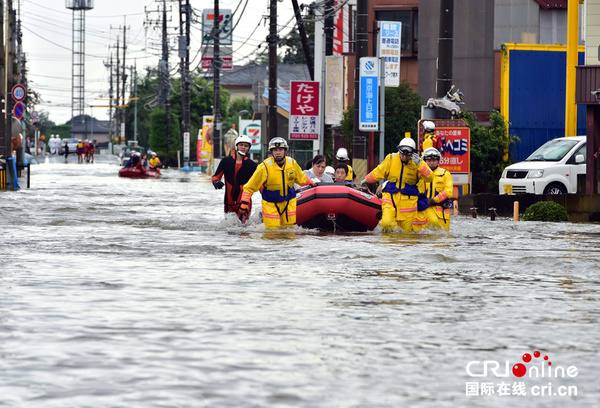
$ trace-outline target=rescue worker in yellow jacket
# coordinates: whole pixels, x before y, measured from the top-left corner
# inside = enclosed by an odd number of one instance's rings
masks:
[[[423,142],[422,147],[423,151],[424,151],[431,147],[437,148],[443,154],[443,145],[441,137],[438,136],[434,133],[436,132],[435,125],[432,121],[424,121],[422,124],[425,133]]]
[[[441,154],[436,148],[430,147],[423,152],[423,159],[431,170],[433,174],[433,180],[429,182],[420,181],[419,185],[420,195],[418,205],[418,212],[413,223],[413,230],[417,231],[421,229],[430,228],[442,228],[448,231],[450,224],[450,210],[455,206],[452,200],[453,192],[453,181],[450,172],[440,167],[439,162],[441,158]]]
[[[262,187],[262,211],[263,223],[267,229],[274,229],[284,226],[295,224],[296,220],[296,192],[294,188],[295,183],[301,185],[314,184],[306,175],[294,159],[286,156],[288,145],[284,138],[276,137],[269,142],[268,148],[273,157],[267,158],[263,163],[259,164],[252,176],[244,186],[239,212],[240,216],[248,216],[252,194]]]
[[[365,177],[360,184],[374,183],[387,177],[388,182],[383,189],[382,198],[382,217],[380,224],[385,232],[394,231],[399,226],[404,232],[411,232],[413,228],[413,221],[417,212],[417,202],[419,194],[417,184],[421,179],[428,182],[432,180],[432,173],[428,166],[422,161],[416,152],[416,143],[409,137],[405,137],[398,145],[399,152],[387,155],[383,162]]]

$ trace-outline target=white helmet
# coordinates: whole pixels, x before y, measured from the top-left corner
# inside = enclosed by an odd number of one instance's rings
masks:
[[[441,159],[441,155],[439,151],[435,148],[434,147],[430,147],[426,149],[425,150],[422,155],[423,160],[432,159],[439,160]]]
[[[425,121],[422,123],[423,129],[424,127],[425,132],[430,133],[434,133],[435,131],[435,124],[431,121]]]
[[[336,159],[337,159],[341,161],[349,160],[348,152],[346,148],[339,148],[336,155]]]
[[[235,144],[236,148],[238,144],[241,143],[248,143],[251,147],[252,143],[252,139],[249,136],[245,135],[241,135],[239,136],[238,136],[235,142]]]
[[[273,149],[274,148],[281,147],[286,149],[287,150],[289,148],[287,143],[286,140],[281,137],[276,137],[272,139],[271,139],[268,145],[268,149],[269,151]]]
[[[335,174],[335,169],[331,166],[326,166],[325,171],[325,173],[331,176],[334,176]]]
[[[404,137],[400,142],[398,146],[398,151],[402,153],[403,154],[409,155],[415,152],[416,150],[416,144],[413,139],[409,137]]]

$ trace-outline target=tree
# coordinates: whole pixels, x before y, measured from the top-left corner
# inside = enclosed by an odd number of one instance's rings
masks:
[[[404,136],[405,132],[410,132],[415,141],[418,133],[418,121],[420,117],[421,106],[424,104],[424,100],[412,89],[406,81],[402,81],[399,87],[385,88],[385,131],[384,154],[397,151],[397,146],[399,142]],[[352,105],[344,112],[341,124],[342,132],[345,138],[348,142],[352,141],[354,133],[353,125],[354,109]],[[379,137],[375,136],[374,152],[379,152]]]
[[[52,134],[54,134],[53,130],[56,126],[55,122],[49,119],[49,113],[43,110],[38,113],[38,120],[36,124],[34,124],[34,129],[40,129],[40,135],[44,135],[48,137]],[[70,130],[69,131],[69,135],[65,137],[70,137]],[[69,128],[70,129],[70,125]]]
[[[173,135],[180,135],[178,117],[171,113],[171,138],[169,141],[169,149],[167,153],[166,121],[166,111],[157,107],[150,115],[150,124],[151,124],[149,141],[151,149],[156,152],[163,163],[168,166],[173,166],[177,164],[177,151],[181,151],[182,141],[180,137],[174,137]]]
[[[514,145],[521,140],[516,136],[508,134],[508,125],[498,111],[491,111],[489,125],[485,124],[478,124],[474,113],[467,111],[462,111],[459,115],[468,125],[471,130],[471,146],[470,157],[473,191],[473,193],[497,192],[499,180],[505,167],[513,162],[503,160],[505,150],[509,147],[506,145]]]
[[[229,105],[226,114],[222,119],[224,129],[228,129],[232,127],[232,125],[236,125],[236,129],[239,131],[238,125],[239,117],[239,111],[245,110],[250,112],[244,116],[248,117],[252,115],[252,99],[244,97],[239,97],[233,99]]]
[[[285,48],[285,52],[281,62],[292,64],[307,64],[299,30],[296,23],[288,34],[281,40],[279,45]],[[304,21],[304,25],[308,39],[308,44],[315,44],[315,25],[314,21]],[[302,18],[308,20],[314,19],[314,10],[313,12],[315,1],[311,5],[307,6],[302,14]],[[310,52],[314,57],[314,48],[310,48]]]

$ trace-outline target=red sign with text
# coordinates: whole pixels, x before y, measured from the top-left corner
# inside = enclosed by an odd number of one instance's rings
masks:
[[[290,140],[318,140],[320,128],[319,111],[319,93],[320,89],[319,82],[315,81],[291,81],[290,86],[291,95],[290,100],[289,137]]]
[[[442,139],[442,155],[439,166],[449,171],[452,175],[455,185],[468,185],[470,182],[470,129],[466,123],[461,119],[424,119],[434,122],[436,130],[435,133],[437,137]],[[424,130],[422,125],[423,119],[419,120],[419,146],[422,146],[424,138]]]

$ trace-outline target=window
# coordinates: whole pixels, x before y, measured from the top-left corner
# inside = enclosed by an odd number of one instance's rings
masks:
[[[375,11],[376,20],[381,21],[398,21],[402,22],[402,33],[401,44],[402,56],[409,57],[416,57],[418,54],[418,12],[415,8],[408,10],[387,10]]]

